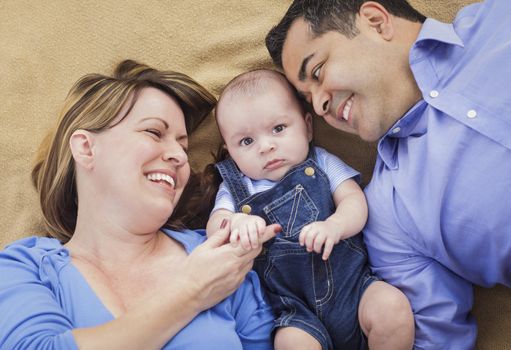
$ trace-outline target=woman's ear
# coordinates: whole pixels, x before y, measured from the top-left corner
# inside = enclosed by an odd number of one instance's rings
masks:
[[[70,141],[70,146],[71,152],[76,164],[76,166],[80,166],[84,168],[89,170],[93,168],[94,160],[94,155],[93,148],[95,139],[94,134],[90,132],[85,130],[79,129],[74,132],[71,136]]]
[[[367,1],[362,4],[359,11],[360,21],[368,28],[379,34],[383,39],[387,41],[391,40],[394,35],[394,27],[392,15],[386,10],[386,8],[379,3],[372,1]]]
[[[305,115],[305,124],[306,122],[307,131],[308,141],[311,142],[313,137],[313,123],[312,114],[308,112]]]

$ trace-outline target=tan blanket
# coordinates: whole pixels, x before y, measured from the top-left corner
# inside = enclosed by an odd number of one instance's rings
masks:
[[[30,183],[29,176],[33,154],[44,134],[54,121],[69,88],[83,74],[94,72],[109,73],[116,62],[125,58],[132,58],[162,69],[174,69],[189,74],[217,95],[222,85],[236,75],[253,67],[271,66],[263,41],[265,34],[281,18],[291,0],[230,0],[110,1],[106,0],[70,1],[51,0],[41,1],[15,0],[1,0],[0,5],[0,118],[2,129],[0,140],[0,233],[0,247],[17,238],[41,233],[40,214],[35,193]],[[511,349],[511,292],[504,288],[488,290],[477,289],[476,314],[480,323],[479,349]],[[315,126],[318,143],[337,154],[364,174],[364,182],[368,182],[374,160],[374,145],[363,143],[356,138],[331,129],[318,120]],[[209,153],[219,142],[214,124],[210,118],[192,140],[193,166],[199,170],[210,160]],[[410,2],[427,15],[445,21],[449,21],[460,7],[475,0],[416,0]]]

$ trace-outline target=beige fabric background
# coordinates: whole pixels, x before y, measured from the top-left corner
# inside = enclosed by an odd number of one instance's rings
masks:
[[[44,1],[0,0],[0,179],[0,247],[17,238],[41,233],[40,216],[35,193],[29,181],[30,168],[33,155],[41,139],[54,120],[71,85],[82,75],[93,72],[109,73],[116,62],[126,58],[136,59],[162,69],[174,69],[189,74],[217,95],[222,85],[238,73],[256,67],[271,66],[263,42],[265,34],[281,18],[291,0],[185,0],[114,1],[102,0],[79,1],[49,0]],[[476,289],[476,315],[480,323],[479,349],[511,349],[511,291],[502,287],[490,290]],[[329,149],[363,172],[365,183],[369,180],[374,154],[373,145],[363,143],[356,138],[330,129],[320,121],[316,121],[316,136],[318,143]],[[210,118],[192,140],[192,163],[197,170],[210,160],[209,155],[219,140],[213,123]],[[415,0],[411,3],[427,15],[445,21],[449,21],[460,7],[475,0]]]

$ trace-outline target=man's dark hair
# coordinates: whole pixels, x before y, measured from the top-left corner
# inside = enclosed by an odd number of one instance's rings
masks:
[[[295,0],[290,6],[284,16],[278,24],[270,30],[266,37],[266,46],[274,62],[278,67],[282,68],[282,50],[289,28],[294,21],[299,18],[303,18],[310,26],[312,33],[315,37],[319,36],[329,31],[336,31],[344,35],[348,38],[354,38],[359,32],[355,25],[355,19],[362,5],[366,0]],[[405,0],[373,0],[386,8],[388,12],[397,17],[400,17],[415,22],[424,22],[426,18],[416,10]]]

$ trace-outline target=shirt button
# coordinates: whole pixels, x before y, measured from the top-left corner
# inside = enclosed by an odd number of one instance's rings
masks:
[[[400,132],[401,130],[401,128],[399,127],[397,127],[393,129],[392,132],[393,133],[395,134]]]
[[[250,214],[252,209],[251,209],[250,205],[243,205],[241,209],[242,212],[246,214]]]
[[[439,96],[439,92],[436,90],[432,90],[433,91],[430,91],[429,95],[431,96],[429,97],[435,98]]]
[[[476,111],[472,109],[473,110],[469,110],[467,113],[467,117],[472,119],[476,117],[477,116],[477,112]]]
[[[310,167],[306,167],[304,171],[307,176],[312,176],[316,173],[315,172],[314,168]]]

